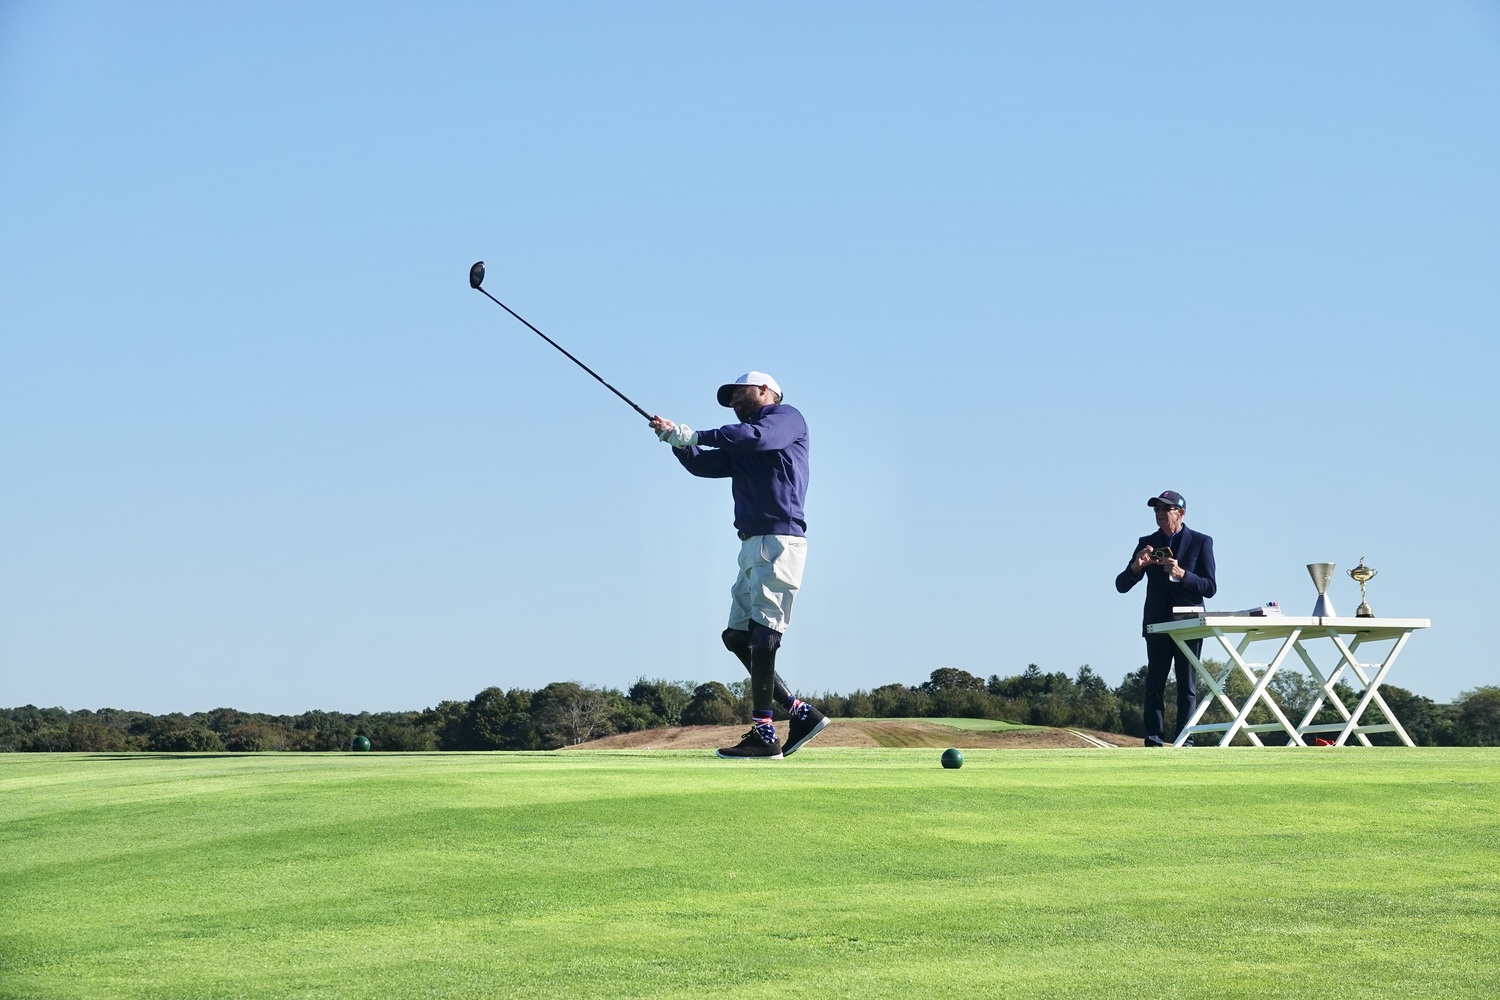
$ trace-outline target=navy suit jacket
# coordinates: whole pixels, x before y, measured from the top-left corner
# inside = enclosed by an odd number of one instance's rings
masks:
[[[1170,544],[1177,562],[1186,574],[1180,582],[1171,582],[1163,568],[1149,564],[1142,574],[1147,580],[1142,632],[1144,637],[1147,625],[1172,620],[1172,607],[1196,605],[1215,595],[1217,588],[1212,538],[1183,524],[1174,540],[1170,540],[1159,530],[1140,538],[1131,552],[1131,562],[1139,550],[1149,543],[1155,550]],[[1128,567],[1116,576],[1117,592],[1126,593],[1141,580]]]

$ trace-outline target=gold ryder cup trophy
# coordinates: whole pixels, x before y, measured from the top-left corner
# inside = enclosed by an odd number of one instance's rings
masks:
[[[1365,591],[1366,584],[1377,575],[1378,571],[1365,565],[1361,556],[1359,565],[1348,571],[1348,575],[1360,584],[1361,600],[1356,612],[1356,617],[1367,618],[1374,618],[1373,613],[1366,600]]]
[[[1335,617],[1336,613],[1326,593],[1335,568],[1335,563],[1315,563],[1306,565],[1318,593],[1318,598],[1312,613],[1312,617]]]

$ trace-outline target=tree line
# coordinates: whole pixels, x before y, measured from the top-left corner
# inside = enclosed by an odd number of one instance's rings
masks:
[[[749,724],[748,681],[698,683],[642,678],[625,691],[558,681],[538,690],[485,688],[468,701],[445,701],[425,710],[351,714],[327,711],[275,715],[220,708],[208,712],[159,714],[106,708],[96,711],[28,706],[0,710],[0,752],[231,752],[347,750],[360,735],[381,751],[551,750],[611,735],[668,726]],[[1086,664],[1073,675],[1044,672],[1033,663],[1021,674],[985,679],[956,668],[939,668],[918,686],[893,683],[847,695],[828,693],[806,698],[832,718],[981,718],[1044,726],[1079,728],[1143,736],[1141,705],[1145,667],[1112,688]],[[1478,687],[1448,705],[1387,684],[1380,692],[1415,743],[1428,746],[1500,746],[1500,687]],[[1277,673],[1271,684],[1277,703],[1296,725],[1323,692],[1311,679],[1290,671]],[[1239,705],[1250,692],[1250,681],[1236,670],[1229,679],[1230,695]],[[1339,711],[1328,700],[1313,721],[1341,722]],[[1204,721],[1228,721],[1228,712],[1214,703]],[[1269,722],[1272,714],[1261,704],[1250,715],[1250,723]],[[1354,706],[1358,693],[1341,684],[1336,689],[1346,705]],[[1175,701],[1174,682],[1169,682],[1165,700],[1171,727]],[[1386,721],[1373,703],[1363,719],[1367,724]],[[1372,743],[1397,744],[1394,734],[1373,734]],[[1286,741],[1271,734],[1261,734],[1266,743]]]

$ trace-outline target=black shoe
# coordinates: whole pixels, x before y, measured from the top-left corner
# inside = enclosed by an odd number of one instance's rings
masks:
[[[752,726],[740,743],[733,747],[717,749],[716,753],[718,757],[736,759],[759,759],[778,760],[784,758],[781,742],[773,733],[768,740],[759,727]]]
[[[801,718],[792,716],[788,739],[782,751],[784,756],[788,756],[799,749],[828,725],[830,720],[815,708],[807,706],[805,713]]]

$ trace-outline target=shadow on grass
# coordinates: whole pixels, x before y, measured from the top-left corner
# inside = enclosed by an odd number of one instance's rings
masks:
[[[258,758],[272,758],[286,755],[286,751],[204,752],[136,752],[123,751],[119,752],[96,752],[83,755],[86,759],[104,761],[208,760]],[[450,752],[437,751],[421,752],[388,752],[383,754],[366,751],[335,750],[331,751],[305,751],[308,755],[327,756],[358,756],[444,757],[455,755]]]
[[[183,752],[179,753],[157,752],[146,753],[122,751],[117,753],[101,752],[84,755],[86,759],[104,761],[160,760],[171,759],[179,759],[183,760],[237,758],[255,756],[251,753],[203,753]]]

